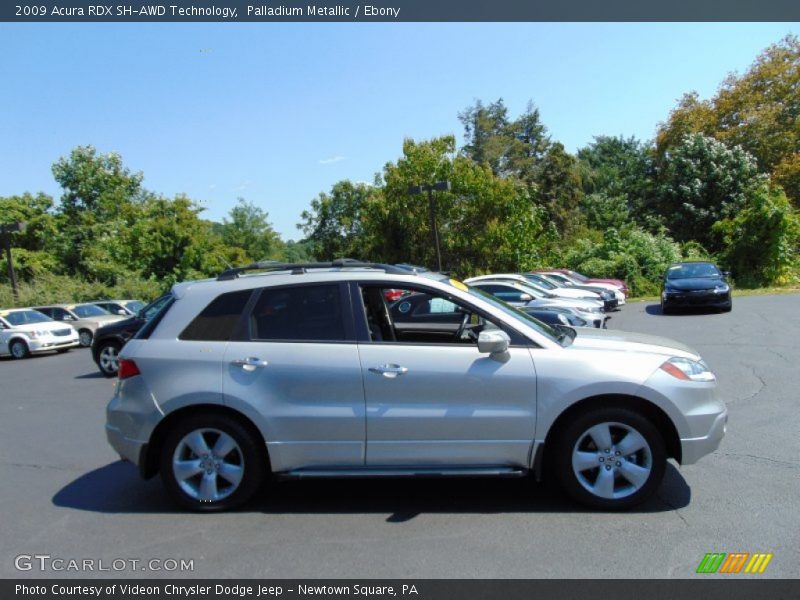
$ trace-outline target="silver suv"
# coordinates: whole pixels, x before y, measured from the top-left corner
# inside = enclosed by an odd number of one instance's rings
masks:
[[[604,509],[625,509],[646,500],[659,487],[668,457],[689,465],[717,448],[725,432],[728,411],[715,394],[715,378],[696,352],[672,340],[636,334],[548,326],[490,295],[440,274],[346,260],[302,265],[264,263],[227,271],[215,280],[177,284],[172,299],[120,353],[119,380],[107,410],[107,438],[122,458],[137,464],[143,478],[160,473],[167,490],[185,508],[208,511],[229,508],[249,500],[270,473],[284,477],[439,476],[541,476],[549,466],[569,494],[582,503]]]

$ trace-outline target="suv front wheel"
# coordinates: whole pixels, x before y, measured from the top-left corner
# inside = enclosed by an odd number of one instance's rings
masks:
[[[638,412],[622,408],[601,408],[588,411],[579,416],[564,428],[555,443],[554,467],[563,487],[573,498],[590,507],[611,510],[627,509],[647,500],[657,489],[663,478],[666,466],[666,452],[662,436],[652,423]]]
[[[167,435],[162,447],[160,469],[161,476],[166,488],[176,501],[188,509],[207,512],[228,509],[239,505],[251,498],[263,482],[266,466],[264,445],[239,421],[226,415],[216,414],[196,414],[181,421]]]

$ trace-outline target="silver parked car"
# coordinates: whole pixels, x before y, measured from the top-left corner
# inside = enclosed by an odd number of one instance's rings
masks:
[[[568,494],[589,506],[622,510],[644,501],[658,489],[669,457],[689,465],[717,448],[725,432],[728,411],[716,394],[716,379],[697,352],[672,340],[616,331],[548,327],[490,295],[440,274],[345,260],[301,265],[260,264],[226,271],[217,279],[175,285],[169,303],[126,344],[120,355],[118,385],[107,409],[107,437],[121,457],[136,464],[144,478],[160,473],[167,490],[185,508],[208,511],[233,507],[253,496],[269,473],[288,477],[481,476],[512,477],[553,471]],[[389,306],[384,291],[397,288],[427,299],[409,306]]]
[[[113,315],[92,303],[82,304],[59,304],[36,307],[35,309],[54,320],[68,323],[78,331],[80,346],[85,347],[90,347],[96,330],[106,324],[124,319],[122,315]]]

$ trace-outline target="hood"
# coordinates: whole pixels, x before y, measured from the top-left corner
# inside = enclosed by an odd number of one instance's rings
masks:
[[[5,331],[17,331],[21,332],[34,331],[53,331],[68,328],[72,329],[71,325],[67,323],[55,321],[46,321],[48,322],[32,323],[27,323],[13,326],[11,329]]]
[[[101,333],[105,334],[110,332],[115,333],[127,330],[138,330],[144,321],[136,317],[131,317],[109,322],[105,321],[100,329],[99,328],[95,334],[98,338]]]
[[[126,319],[126,317],[121,315],[116,315],[110,314],[108,315],[101,315],[84,318],[80,320],[87,321],[92,321],[103,324],[111,322],[114,322]]]
[[[603,304],[601,300],[584,300],[569,298],[560,297],[556,298],[546,298],[534,300],[525,305],[531,307],[552,306],[586,309],[602,308]]]
[[[600,297],[600,292],[603,291],[601,287],[595,290],[591,290],[579,288],[557,288],[552,290],[548,290],[550,293],[561,298],[582,299],[590,298],[597,301]]]
[[[665,287],[668,286],[671,288],[684,291],[695,290],[702,290],[713,289],[718,285],[727,283],[721,277],[705,277],[703,278],[693,278],[669,280],[665,281]]]
[[[625,288],[627,287],[623,281],[618,279],[607,279],[593,278],[588,281],[592,283],[598,283],[611,284],[621,288]]]
[[[570,347],[593,349],[613,350],[625,352],[643,352],[668,356],[679,356],[696,360],[700,360],[700,355],[693,349],[677,341],[662,337],[623,331],[600,329],[587,329],[581,328],[576,330],[577,334],[575,339]]]

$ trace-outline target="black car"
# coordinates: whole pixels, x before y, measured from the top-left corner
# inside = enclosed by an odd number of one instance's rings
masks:
[[[730,275],[721,271],[715,264],[708,262],[683,262],[671,265],[666,271],[664,276],[661,297],[661,304],[662,314],[667,314],[675,308],[716,308],[726,312],[732,309],[731,287],[725,278]]]
[[[131,318],[111,323],[96,330],[91,347],[93,358],[101,371],[107,378],[116,376],[118,368],[118,354],[127,341],[137,333],[141,327],[157,313],[172,295],[168,294],[162,296],[140,310]]]

